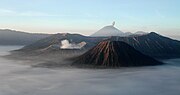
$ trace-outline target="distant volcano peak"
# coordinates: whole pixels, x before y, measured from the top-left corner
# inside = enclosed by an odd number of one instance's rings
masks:
[[[119,36],[124,34],[124,33],[115,27],[113,26],[115,26],[115,22],[113,22],[112,25],[109,25],[104,27],[98,31],[91,35],[91,36],[96,37],[101,37],[114,36]]]

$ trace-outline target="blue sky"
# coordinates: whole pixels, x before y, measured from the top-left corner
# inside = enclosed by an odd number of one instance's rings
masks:
[[[180,31],[180,0],[0,0],[0,28],[4,29],[4,28],[20,30],[30,32],[47,33],[68,32],[75,33],[79,33],[87,35],[91,34],[95,32],[104,26],[110,24],[114,21],[116,21],[116,27],[125,32],[148,31],[146,32],[155,31],[164,34],[173,35],[177,35]]]

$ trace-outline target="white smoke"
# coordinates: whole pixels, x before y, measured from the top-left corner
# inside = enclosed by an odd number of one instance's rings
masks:
[[[61,47],[59,48],[64,49],[80,49],[86,45],[86,42],[82,42],[78,44],[72,43],[71,44],[68,40],[64,40],[62,41],[61,42]]]

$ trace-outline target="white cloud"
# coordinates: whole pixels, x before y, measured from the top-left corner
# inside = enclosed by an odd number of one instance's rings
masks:
[[[32,11],[20,12],[15,11],[11,10],[4,9],[0,9],[0,16],[59,16],[57,15],[49,14],[45,13]]]
[[[17,13],[11,10],[4,9],[0,9],[0,16],[9,16],[13,14],[15,14]]]
[[[95,18],[99,18],[97,16],[90,14],[86,13],[82,14],[51,14],[42,12],[34,11],[25,11],[21,12],[12,10],[4,9],[0,9],[0,16],[15,16],[30,17],[80,17],[84,18],[82,17]]]
[[[35,12],[29,11],[27,12],[25,12],[19,13],[19,16],[59,16],[57,15],[53,15],[39,12]]]

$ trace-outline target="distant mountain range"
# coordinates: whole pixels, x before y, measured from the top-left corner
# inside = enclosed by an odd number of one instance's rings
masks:
[[[21,49],[19,50],[22,51],[35,51],[42,50],[52,45],[55,45],[60,51],[61,43],[63,40],[67,40],[71,43],[75,43],[77,44],[83,42],[87,43],[86,44],[83,48],[88,50],[96,45],[100,42],[104,40],[119,41],[125,42],[137,50],[146,55],[148,55],[155,58],[171,58],[180,57],[180,41],[174,40],[167,37],[162,36],[154,32],[152,32],[147,34],[141,35],[133,35],[126,37],[113,36],[107,37],[93,37],[85,36],[78,34],[56,34],[40,40],[32,44],[28,45]],[[58,45],[60,46],[57,46]]]
[[[147,33],[142,31],[138,31],[134,33],[128,32],[123,32],[117,28],[115,26],[115,22],[112,23],[114,24],[107,26],[103,27],[103,28],[91,35],[91,37],[102,37],[117,36],[121,36],[122,37],[134,35],[140,35],[147,34]]]
[[[6,29],[0,29],[0,45],[27,45],[35,42],[43,38],[50,36],[50,34],[41,34],[33,33],[29,33],[18,31]]]
[[[114,27],[114,22],[113,25],[104,27],[104,28],[99,31],[92,36],[85,36],[78,34],[61,33],[52,35],[53,34],[41,34],[27,33],[19,31],[10,30],[6,29],[4,30],[0,29],[0,45],[24,45],[26,46],[19,50],[20,51],[32,51],[47,50],[51,49],[60,50],[62,46],[62,41],[64,40],[69,43],[68,44],[68,48],[73,48],[69,46],[78,47],[83,47],[80,49],[88,50],[96,45],[100,42],[104,40],[119,41],[125,42],[137,50],[146,55],[148,55],[155,58],[169,58],[180,57],[180,41],[165,37],[154,32],[148,33],[141,31],[139,31],[135,33],[129,33],[131,32],[124,33]],[[62,48],[65,49],[66,46]],[[123,35],[118,35],[118,34],[122,34]],[[108,36],[106,35],[111,34]]]

